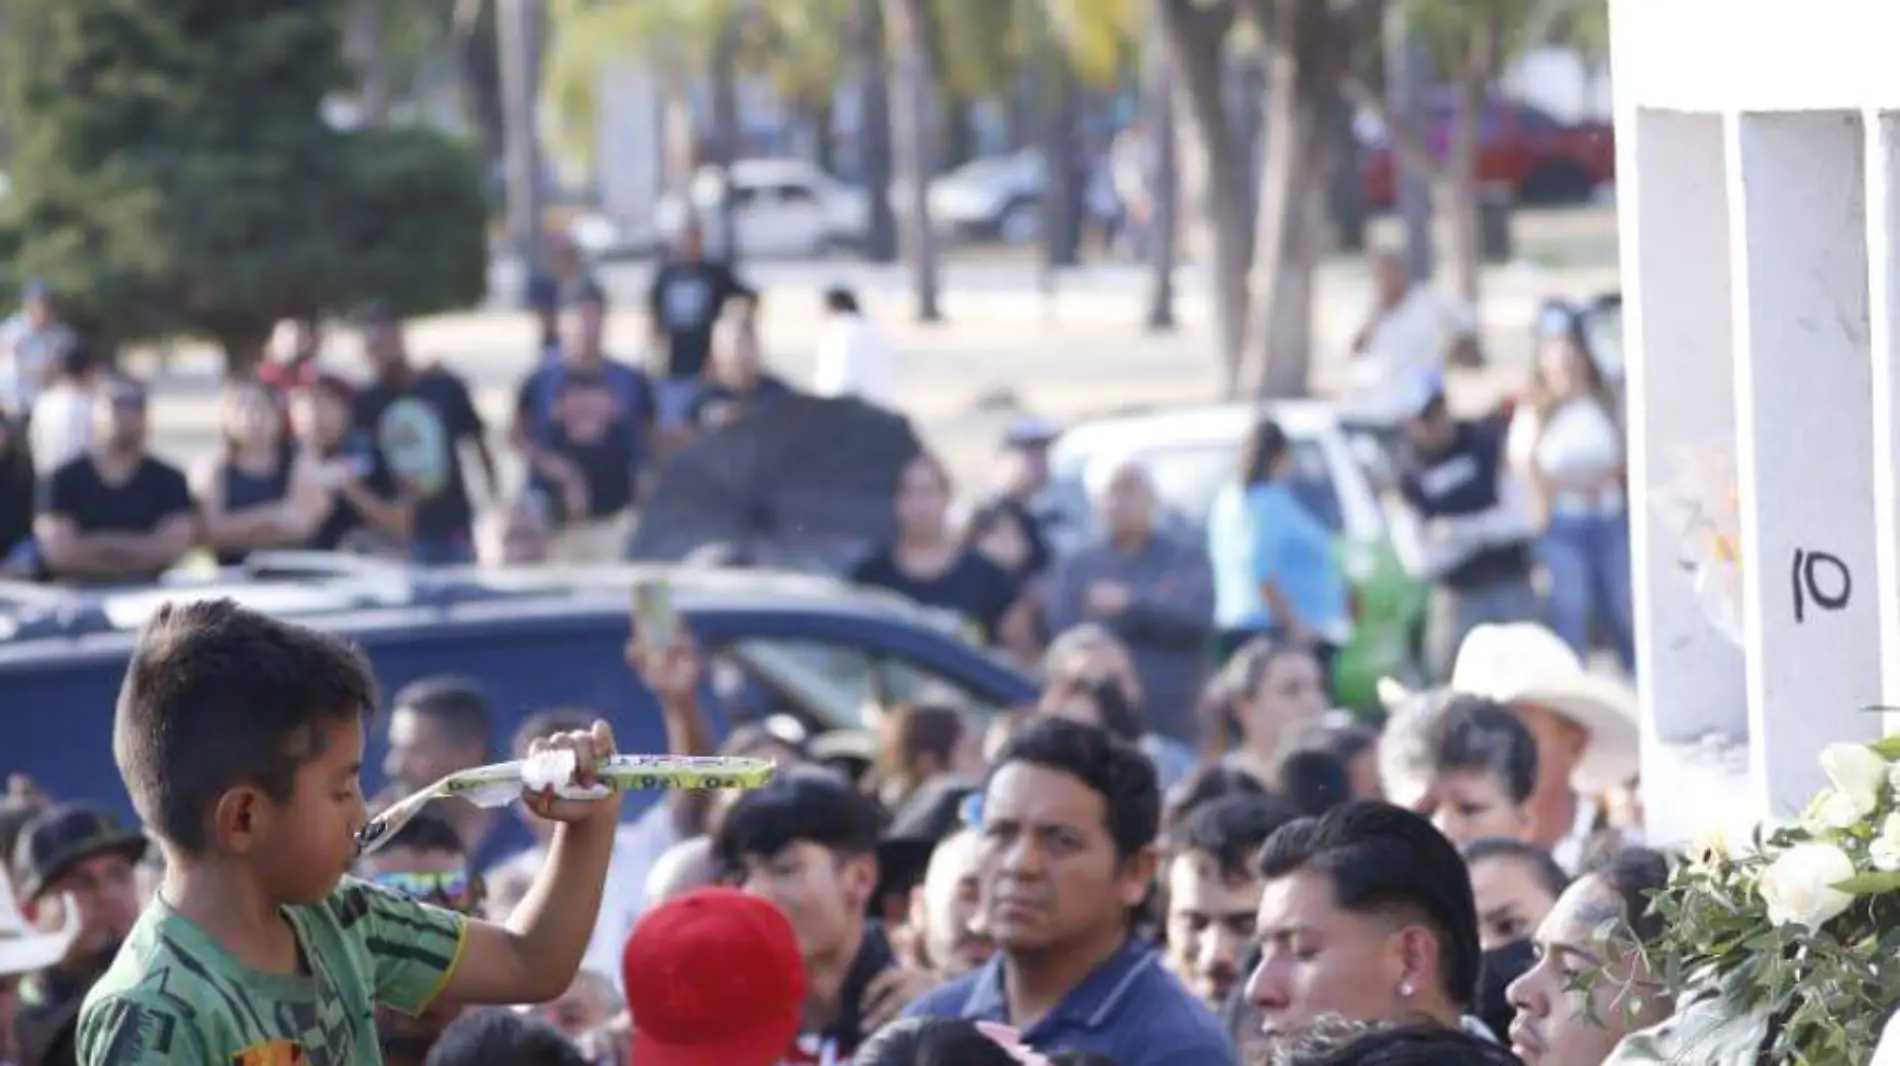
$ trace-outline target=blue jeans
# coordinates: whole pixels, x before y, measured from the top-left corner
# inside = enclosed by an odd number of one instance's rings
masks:
[[[410,556],[412,561],[427,566],[454,566],[475,562],[475,553],[473,545],[466,534],[459,533],[441,537],[412,539],[410,543]]]
[[[1590,651],[1593,622],[1600,627],[1625,670],[1634,673],[1634,645],[1630,536],[1627,514],[1554,514],[1539,547],[1550,582],[1548,610],[1552,629],[1582,657]]]
[[[688,422],[692,407],[701,387],[700,379],[695,378],[664,378],[658,382],[655,391],[656,414],[661,428],[668,431],[677,430]]]

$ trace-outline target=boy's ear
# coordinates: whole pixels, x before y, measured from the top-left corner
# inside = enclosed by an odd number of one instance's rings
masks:
[[[855,910],[862,911],[876,889],[879,868],[875,854],[866,854],[852,857],[843,863],[840,872],[842,885]]]
[[[237,854],[248,854],[255,842],[260,819],[266,817],[267,797],[254,785],[238,785],[226,791],[213,807],[211,834],[212,842]]]

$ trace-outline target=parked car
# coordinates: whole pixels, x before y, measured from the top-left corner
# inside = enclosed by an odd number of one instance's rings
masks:
[[[1585,202],[1615,179],[1614,133],[1608,122],[1564,123],[1534,106],[1494,98],[1480,116],[1477,175],[1480,187],[1507,188],[1520,203],[1559,204]],[[1362,169],[1365,203],[1376,209],[1390,208],[1396,201],[1397,158],[1376,123],[1362,123],[1362,138],[1368,142]],[[1454,102],[1448,94],[1438,94],[1428,103],[1425,136],[1428,148],[1441,159],[1449,152],[1455,112]]]
[[[1009,244],[1027,244],[1039,239],[1042,227],[1042,200],[1045,178],[1041,153],[1033,148],[1010,154],[976,159],[932,180],[928,195],[933,222],[951,237],[964,240],[994,240]]]
[[[1293,489],[1315,516],[1338,533],[1337,554],[1350,589],[1353,629],[1337,660],[1336,683],[1341,703],[1366,711],[1378,707],[1377,682],[1382,676],[1412,677],[1428,590],[1406,572],[1393,548],[1391,523],[1361,453],[1331,406],[1320,401],[1277,401],[1263,409],[1286,431],[1293,449]],[[1087,469],[1098,457],[1140,458],[1151,472],[1166,515],[1163,528],[1204,543],[1206,521],[1219,491],[1238,476],[1240,446],[1262,410],[1251,404],[1224,404],[1125,414],[1081,423],[1059,436],[1051,451],[1052,480],[1045,509],[1053,514],[1057,545],[1066,548],[1095,535],[1095,525],[1083,485]]]
[[[741,256],[763,258],[812,257],[862,245],[869,227],[868,203],[863,192],[837,181],[812,162],[793,158],[762,158],[737,161],[731,167],[733,215]],[[719,167],[703,167],[693,176],[685,202],[676,194],[663,198],[657,212],[657,228],[662,235],[674,233],[690,213],[701,221],[710,248],[726,248],[720,208],[726,182]]]
[[[279,616],[345,635],[365,648],[386,696],[426,675],[449,673],[471,677],[489,696],[498,750],[534,710],[560,704],[596,708],[611,721],[623,751],[661,751],[665,741],[655,700],[624,662],[631,591],[639,582],[669,581],[677,609],[709,660],[707,705],[719,735],[734,721],[788,716],[810,735],[859,728],[865,706],[942,693],[984,714],[1032,702],[1038,689],[1030,678],[962,638],[938,616],[901,600],[829,579],[761,571],[619,566],[430,573],[403,566],[314,556],[265,554],[243,569],[217,577],[124,591],[90,592],[0,584],[0,689],[8,739],[2,769],[29,775],[55,796],[96,799],[130,812],[110,756],[113,707],[137,627],[166,600],[226,596]],[[384,744],[372,728],[365,772],[367,789],[379,788]]]

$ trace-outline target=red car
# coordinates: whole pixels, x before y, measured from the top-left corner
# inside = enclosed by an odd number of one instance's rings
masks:
[[[1612,127],[1606,123],[1565,124],[1533,106],[1493,99],[1480,119],[1478,168],[1480,185],[1510,188],[1519,202],[1535,204],[1577,203],[1589,199],[1598,187],[1615,180],[1615,153]],[[1394,154],[1380,136],[1368,145],[1363,164],[1363,186],[1367,204],[1376,209],[1390,208],[1395,202],[1396,170]],[[1449,98],[1440,96],[1432,102],[1426,139],[1433,154],[1442,159],[1448,151],[1454,111]]]

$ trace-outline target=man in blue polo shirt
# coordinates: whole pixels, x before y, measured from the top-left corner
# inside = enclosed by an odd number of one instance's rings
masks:
[[[980,864],[987,929],[1000,952],[985,965],[928,993],[906,1012],[912,1016],[948,1016],[1005,1024],[1019,1031],[1023,1042],[1039,1052],[1079,1051],[1105,1055],[1121,1066],[1238,1066],[1237,1053],[1212,1013],[1167,971],[1153,947],[1131,934],[1129,917],[1144,899],[1155,872],[1160,799],[1153,766],[1143,755],[1098,728],[1047,718],[1030,725],[1003,749],[982,798]]]

